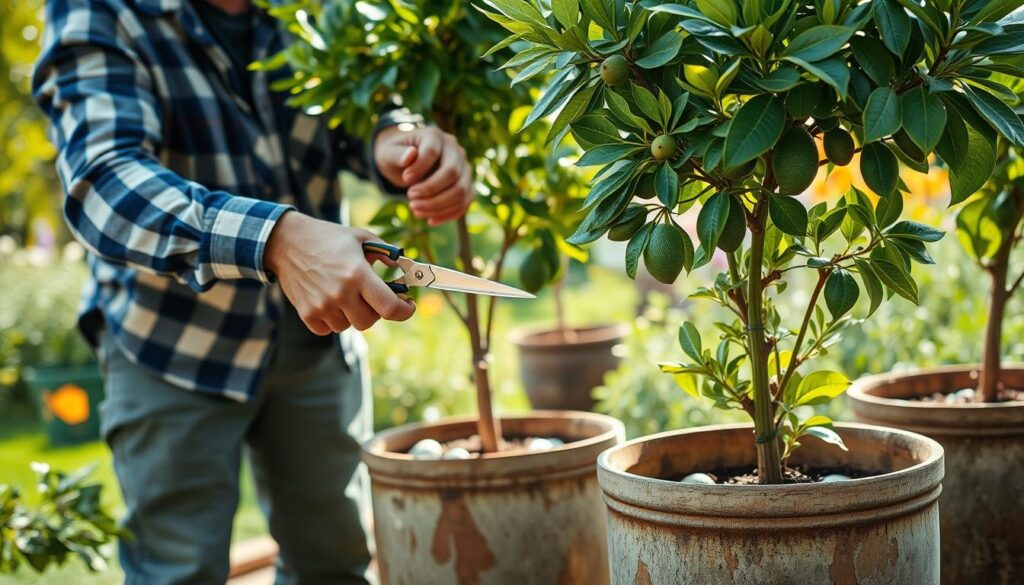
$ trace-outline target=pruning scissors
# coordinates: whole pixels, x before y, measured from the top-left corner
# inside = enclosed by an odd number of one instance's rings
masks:
[[[517,298],[536,298],[534,295],[510,286],[443,267],[417,262],[405,256],[402,248],[379,242],[364,242],[362,245],[364,252],[383,255],[397,263],[404,275],[386,284],[397,294],[407,293],[410,286],[417,286],[473,294]]]

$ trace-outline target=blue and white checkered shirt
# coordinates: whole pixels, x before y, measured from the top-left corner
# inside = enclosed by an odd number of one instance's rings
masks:
[[[247,400],[255,394],[273,341],[282,296],[262,263],[265,245],[278,217],[289,208],[337,222],[341,210],[337,171],[347,169],[366,175],[362,141],[330,131],[320,119],[285,106],[286,96],[267,89],[274,80],[291,74],[287,69],[252,73],[252,108],[241,96],[239,75],[187,0],[51,0],[47,6],[46,34],[34,81],[34,97],[52,120],[51,136],[58,149],[57,169],[66,191],[65,216],[76,237],[88,248],[93,280],[85,292],[81,324],[91,338],[104,323],[127,357],[181,387]],[[254,9],[254,60],[272,55],[283,47],[287,37],[264,11]],[[405,113],[394,111],[381,124],[397,122]]]

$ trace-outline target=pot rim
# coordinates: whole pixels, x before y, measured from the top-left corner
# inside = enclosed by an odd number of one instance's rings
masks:
[[[559,476],[571,476],[594,472],[597,455],[602,451],[623,441],[625,435],[624,424],[612,417],[592,412],[541,410],[499,417],[504,428],[528,426],[532,424],[552,424],[567,427],[581,424],[595,429],[594,435],[543,451],[525,451],[484,454],[477,458],[465,460],[417,460],[407,453],[386,450],[385,445],[390,441],[413,444],[415,439],[445,437],[464,437],[474,433],[477,417],[472,415],[448,418],[439,421],[411,423],[382,431],[362,444],[362,459],[367,465],[373,480],[428,487],[451,481],[470,481],[481,485],[498,486],[538,478],[546,480]]]
[[[596,335],[583,341],[569,342],[549,343],[537,340],[537,338],[558,332],[559,327],[548,327],[526,326],[513,329],[508,335],[509,342],[522,349],[541,349],[545,350],[558,347],[581,347],[603,345],[610,343],[616,343],[628,334],[631,328],[625,323],[600,323],[584,326],[571,326],[566,329],[577,332],[587,332]]]
[[[863,514],[876,514],[885,507],[893,514],[902,514],[929,504],[937,498],[941,489],[944,453],[942,446],[932,439],[909,431],[857,423],[836,423],[837,429],[866,434],[878,434],[880,442],[898,439],[922,448],[928,455],[911,466],[877,475],[840,482],[772,485],[713,485],[689,484],[632,473],[613,464],[610,460],[618,454],[646,443],[675,440],[699,433],[718,433],[752,429],[749,422],[706,426],[665,432],[634,439],[606,450],[598,458],[598,477],[610,509],[624,514],[670,524],[706,525],[709,517],[718,517],[715,525],[740,529],[780,527],[780,522],[789,521],[791,527],[844,524]],[[817,507],[806,504],[809,499],[828,502]]]
[[[858,419],[871,423],[890,425],[928,434],[955,435],[978,435],[1017,434],[1024,433],[1024,401],[991,403],[941,404],[929,402],[913,401],[875,395],[888,387],[918,383],[934,377],[966,378],[975,379],[980,368],[979,364],[958,364],[929,368],[925,368],[867,376],[856,380],[847,391],[849,402]],[[1002,370],[1004,375],[1011,374],[1024,377],[1024,364],[1004,364]],[[951,382],[950,386],[958,385]]]

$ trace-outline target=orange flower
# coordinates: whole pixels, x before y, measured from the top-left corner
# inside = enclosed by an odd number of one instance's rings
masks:
[[[53,392],[48,392],[43,395],[48,411],[59,420],[69,425],[76,425],[84,423],[89,419],[90,411],[88,395],[81,387],[73,384],[65,384]]]

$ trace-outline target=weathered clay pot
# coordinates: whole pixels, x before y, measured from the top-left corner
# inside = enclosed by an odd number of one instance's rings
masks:
[[[722,584],[892,584],[925,585],[939,583],[938,498],[943,471],[942,447],[933,440],[909,432],[854,424],[843,424],[836,427],[849,449],[848,453],[814,439],[807,439],[793,457],[793,462],[825,467],[846,465],[885,473],[873,477],[833,483],[750,486],[682,484],[668,479],[722,467],[753,466],[756,457],[751,425],[721,425],[664,433],[634,440],[604,452],[598,459],[599,480],[609,509],[608,536],[613,584],[717,585]]]
[[[619,324],[569,329],[571,336],[560,330],[534,330],[522,329],[514,331],[511,336],[511,342],[519,348],[520,373],[524,388],[532,406],[537,409],[570,410],[590,410],[595,405],[590,392],[602,384],[605,373],[618,367],[621,359],[613,353],[613,348],[620,343],[628,330],[627,326]]]
[[[380,433],[364,445],[363,458],[370,470],[379,568],[384,585],[562,584],[602,584],[608,582],[604,505],[597,482],[595,461],[600,452],[624,440],[623,424],[611,417],[582,412],[539,412],[501,419],[504,437],[559,437],[568,444],[548,451],[490,454],[474,460],[415,460],[404,452],[419,440],[429,438],[443,442],[475,434],[475,419],[461,418],[430,424],[408,425]]]
[[[856,418],[866,422],[901,428],[926,435],[938,441],[945,449],[947,471],[940,501],[940,516],[942,543],[942,582],[948,584],[1024,584],[1024,402],[951,405],[901,400],[910,397],[950,392],[977,385],[977,366],[952,366],[907,373],[874,376],[858,380],[849,391],[849,400]],[[1009,387],[1024,388],[1024,368],[1003,369],[1002,381]]]

